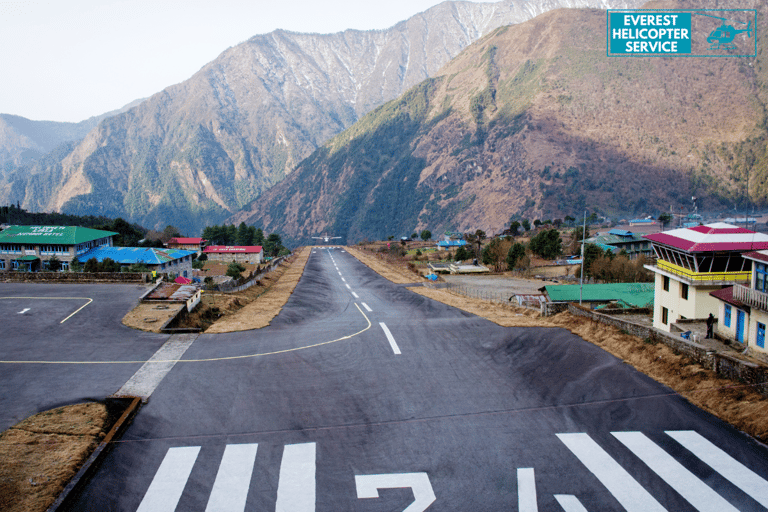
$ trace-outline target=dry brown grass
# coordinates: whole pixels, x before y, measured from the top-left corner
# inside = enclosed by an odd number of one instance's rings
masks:
[[[147,303],[140,303],[138,306],[126,314],[122,320],[123,324],[132,328],[145,331],[159,333],[162,326],[171,318],[176,315],[186,304],[169,304]]]
[[[87,403],[62,407],[34,415],[0,434],[0,510],[7,512],[29,512],[46,511],[104,436],[107,428],[108,414],[106,405],[98,403]]]
[[[312,247],[304,247],[290,262],[273,271],[272,277],[275,281],[266,290],[254,290],[255,286],[248,289],[251,294],[260,293],[243,307],[224,316],[206,329],[205,333],[222,333],[256,329],[268,326],[274,317],[280,312],[295,288],[302,275]],[[237,295],[237,301],[246,301],[245,296]]]
[[[346,250],[370,268],[382,276],[396,284],[406,284],[423,281],[420,276],[409,269],[407,264],[397,265],[393,262],[386,261],[382,256],[355,248],[347,246]]]
[[[505,327],[558,327],[566,329],[585,340],[598,346],[657,381],[671,388],[694,404],[744,432],[764,442],[768,442],[768,398],[757,392],[754,388],[720,377],[714,372],[686,357],[676,353],[666,345],[649,343],[638,337],[623,333],[617,328],[572,315],[566,312],[547,318],[540,317],[537,312],[512,305],[493,303],[454,294],[445,290],[413,287],[411,291],[487,319]]]

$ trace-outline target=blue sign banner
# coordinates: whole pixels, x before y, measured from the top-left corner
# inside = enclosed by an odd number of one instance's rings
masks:
[[[635,11],[630,12],[610,12],[608,33],[610,54],[658,55],[685,54],[691,54],[691,13],[678,12],[674,13],[664,12]]]

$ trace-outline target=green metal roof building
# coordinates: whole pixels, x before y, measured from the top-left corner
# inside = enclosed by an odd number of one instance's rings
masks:
[[[583,302],[596,303],[604,303],[615,302],[624,307],[640,308],[652,305],[654,301],[654,283],[612,283],[608,284],[584,284],[581,296]],[[580,285],[553,285],[544,287],[549,300],[553,302],[578,302],[580,297]]]
[[[0,232],[0,271],[15,270],[24,270],[33,271],[47,268],[49,261],[54,257],[61,262],[63,269],[67,269],[73,259],[96,247],[113,246],[113,237],[118,233],[82,227],[54,226],[11,226]]]

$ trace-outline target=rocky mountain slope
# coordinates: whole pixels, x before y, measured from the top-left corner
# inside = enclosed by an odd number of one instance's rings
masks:
[[[287,178],[230,220],[256,224],[268,231],[279,231],[294,242],[307,242],[312,235],[323,231],[347,237],[347,242],[418,232],[425,227],[437,233],[442,229],[500,231],[516,216],[549,219],[573,215],[579,218],[586,208],[608,214],[676,210],[696,194],[705,209],[730,205],[744,197],[748,177],[751,200],[765,204],[766,163],[766,70],[762,55],[766,30],[758,25],[758,58],[608,58],[605,51],[606,14],[596,10],[555,10],[520,25],[500,28],[471,46],[430,79],[374,111],[310,156]],[[706,18],[693,20],[697,34],[706,29]],[[767,11],[764,1],[757,3],[758,19]]]
[[[279,31],[256,37],[228,50],[188,80],[166,89],[125,113],[106,119],[75,146],[61,148],[35,163],[0,177],[0,202],[20,202],[26,209],[117,216],[151,227],[172,223],[188,233],[199,232],[203,226],[219,222],[283,179],[301,161],[331,137],[354,124],[360,116],[432,75],[470,43],[496,27],[520,22],[553,8],[564,6],[631,7],[639,5],[638,0],[540,0],[521,2],[504,1],[495,3],[446,2],[384,31],[347,31],[334,35],[300,34]]]
[[[125,111],[139,104],[142,100],[137,100],[122,108],[76,123],[31,120],[23,117],[9,114],[0,114],[0,175],[10,172],[13,168],[30,163],[50,152],[61,144],[80,141],[102,120]]]

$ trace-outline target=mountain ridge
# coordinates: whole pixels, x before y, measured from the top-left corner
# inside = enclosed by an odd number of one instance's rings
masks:
[[[383,31],[348,31],[324,36],[296,35],[283,31],[257,36],[229,49],[186,81],[169,87],[126,112],[104,120],[62,158],[49,157],[0,177],[0,201],[21,203],[26,209],[84,214],[121,216],[152,228],[171,222],[186,231],[198,231],[205,225],[222,221],[283,179],[302,160],[330,138],[355,123],[362,114],[405,91],[438,69],[486,29],[531,17],[531,13],[562,5],[591,5],[625,7],[639,5],[640,1],[547,0],[541,2],[480,4],[446,2]]]
[[[553,218],[581,213],[587,207],[609,214],[665,210],[700,195],[700,206],[722,207],[740,199],[748,150],[757,153],[765,133],[765,73],[761,59],[607,58],[605,54],[605,13],[587,10],[570,11],[554,10],[523,24],[500,28],[473,44],[432,78],[372,112],[302,162],[293,174],[229,220],[257,224],[268,230],[279,230],[295,243],[306,243],[313,232],[332,232],[353,242],[368,237],[379,238],[428,229],[501,231],[514,217]],[[759,187],[768,174],[752,173],[751,200],[760,202]],[[765,29],[761,27],[758,41],[761,49]],[[754,162],[765,167],[766,158]]]

